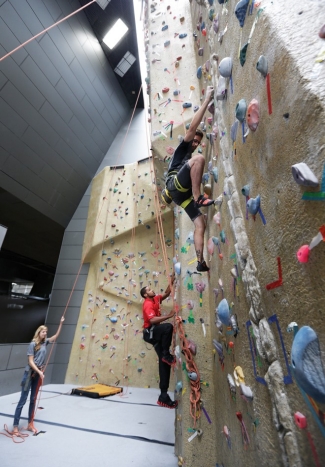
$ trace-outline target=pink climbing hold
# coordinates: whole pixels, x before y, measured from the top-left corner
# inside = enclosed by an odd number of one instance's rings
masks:
[[[213,216],[214,223],[215,222],[219,227],[220,225],[221,219],[221,215],[219,211]]]
[[[303,263],[307,263],[309,260],[310,249],[308,245],[305,245],[301,246],[297,253],[297,258],[299,262]]]
[[[247,124],[251,131],[256,131],[257,127],[259,123],[260,113],[259,108],[259,104],[257,100],[253,99],[248,106],[247,113]]]

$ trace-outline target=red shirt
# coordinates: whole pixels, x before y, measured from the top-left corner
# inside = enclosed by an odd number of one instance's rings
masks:
[[[161,316],[160,309],[160,305],[162,301],[162,295],[156,295],[153,299],[147,298],[144,300],[143,307],[144,328],[148,328],[151,326],[150,319],[151,319],[156,316]]]

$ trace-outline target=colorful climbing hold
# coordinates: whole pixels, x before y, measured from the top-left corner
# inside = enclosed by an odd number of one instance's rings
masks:
[[[247,124],[251,131],[256,131],[257,127],[259,123],[259,114],[260,116],[259,108],[259,104],[257,100],[256,99],[252,99],[248,106],[247,113]]]
[[[244,26],[245,18],[249,2],[249,0],[240,0],[237,4],[235,8],[235,14],[239,22],[241,28]]]

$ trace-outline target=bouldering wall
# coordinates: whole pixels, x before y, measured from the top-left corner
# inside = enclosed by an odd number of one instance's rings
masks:
[[[157,294],[166,289],[168,281],[163,254],[162,238],[171,263],[173,255],[173,220],[172,213],[166,210],[161,213],[164,235],[160,237],[156,216],[158,211],[154,169],[151,158],[146,160],[116,168],[106,167],[93,179],[89,211],[83,249],[83,263],[91,263],[66,376],[66,382],[86,386],[99,382],[103,384],[123,386],[125,394],[129,385],[136,387],[159,387],[157,359],[152,346],[145,343],[142,338],[142,300],[139,292],[143,285],[151,285]],[[166,314],[171,310],[172,300],[166,299],[162,308]]]
[[[206,135],[199,150],[207,158],[203,188],[217,202],[206,211],[205,257],[211,269],[209,274],[197,275],[195,252],[192,239],[193,225],[181,208],[174,207],[176,291],[177,330],[175,391],[179,404],[176,414],[176,453],[179,465],[190,467],[219,465],[258,466],[274,465],[295,466],[321,465],[325,455],[325,393],[324,256],[325,144],[324,135],[325,113],[325,44],[319,33],[324,21],[324,2],[318,1],[276,3],[271,1],[171,1],[147,1],[145,33],[147,64],[147,90],[150,102],[149,116],[155,167],[166,173],[169,159],[202,101],[206,87],[212,84],[215,89],[214,100],[200,126]],[[196,356],[189,352],[190,339],[196,344]]]

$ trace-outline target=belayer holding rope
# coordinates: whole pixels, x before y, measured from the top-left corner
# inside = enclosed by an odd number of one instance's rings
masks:
[[[165,291],[162,295],[158,295],[148,286],[143,287],[140,292],[141,296],[145,299],[143,303],[143,314],[144,322],[143,339],[148,343],[153,345],[158,356],[159,362],[159,369],[160,387],[161,393],[157,401],[158,405],[172,409],[177,407],[178,401],[172,401],[167,391],[169,386],[171,367],[177,362],[174,356],[170,354],[170,346],[172,341],[173,331],[173,324],[163,322],[173,317],[175,313],[174,310],[162,317],[160,307],[162,301],[166,299],[171,294],[171,288],[169,284]],[[171,284],[174,284],[175,276],[173,275],[171,279]]]
[[[27,400],[27,398],[30,390],[31,392],[28,419],[28,425],[27,430],[37,433],[37,430],[33,424],[36,399],[39,387],[44,379],[44,367],[47,349],[46,348],[49,343],[55,342],[59,335],[64,321],[64,317],[62,317],[56,334],[49,338],[47,338],[47,327],[43,325],[38,327],[27,351],[28,360],[28,364],[25,368],[25,370],[21,384],[22,388],[20,399],[17,406],[14,417],[13,430],[12,435],[20,436],[18,426],[22,410]]]
[[[200,210],[201,207],[206,207],[214,204],[214,201],[201,194],[200,188],[205,162],[204,156],[200,154],[192,156],[192,154],[200,144],[203,136],[203,131],[197,129],[212,98],[214,90],[212,86],[208,86],[206,92],[206,96],[205,100],[199,109],[195,114],[182,142],[177,147],[169,164],[165,187],[161,195],[163,202],[169,204],[173,201],[178,205],[182,207],[194,223],[195,228],[194,233],[194,242],[197,258],[197,271],[202,272],[208,272],[209,268],[204,260],[203,256],[205,221]]]

